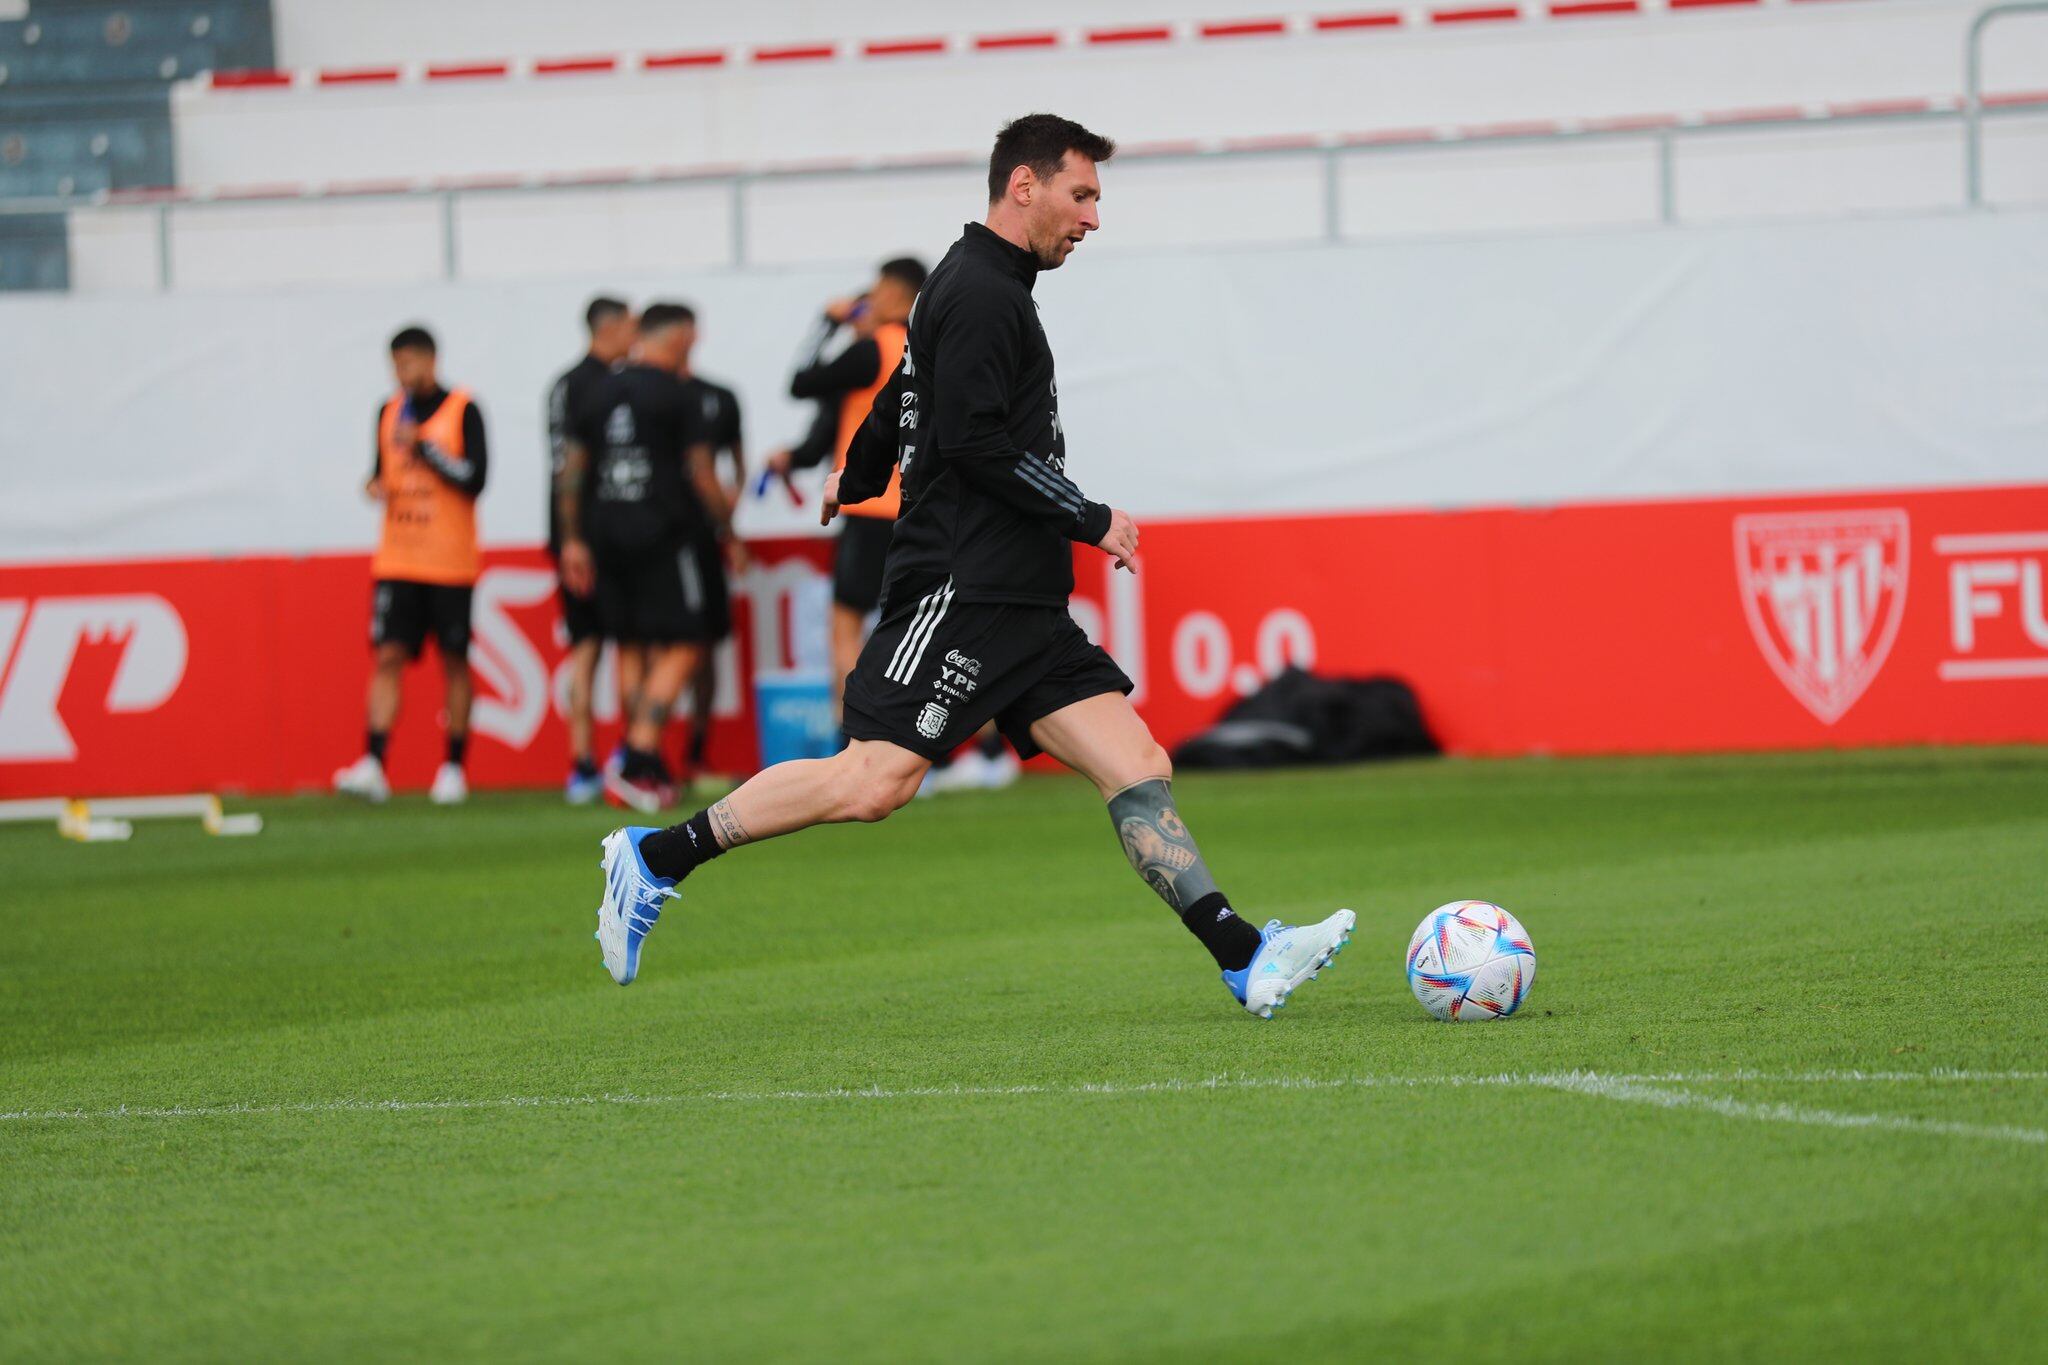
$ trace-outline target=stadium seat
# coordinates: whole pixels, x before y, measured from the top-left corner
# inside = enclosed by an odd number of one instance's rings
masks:
[[[173,136],[166,93],[172,81],[223,66],[267,65],[273,58],[268,0],[156,0],[119,4],[35,0],[21,18],[0,21],[0,199],[90,196],[104,191],[173,185],[176,179]],[[62,289],[69,281],[66,215],[0,215],[0,289]]]
[[[0,290],[19,291],[49,291],[66,289],[70,283],[66,227],[63,214],[35,214],[31,215],[0,215]]]
[[[159,84],[210,69],[268,63],[271,54],[269,5],[261,0],[209,0],[205,3],[179,3],[67,4],[38,0],[22,19],[0,22],[0,64],[5,70],[4,89]]]

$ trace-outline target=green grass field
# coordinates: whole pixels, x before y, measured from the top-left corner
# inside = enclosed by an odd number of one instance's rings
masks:
[[[1230,1003],[1201,950],[1125,867],[1098,800],[1075,778],[918,804],[882,826],[826,829],[732,855],[695,877],[650,942],[639,984],[613,987],[591,939],[604,815],[537,796],[485,796],[452,813],[409,799],[372,811],[311,799],[262,804],[270,829],[240,842],[151,823],[128,845],[70,846],[45,828],[0,828],[0,1359],[438,1359],[1135,1360],[2042,1359],[2048,1342],[2048,750],[1972,750],[1713,759],[1429,764],[1181,780],[1178,794],[1211,863],[1248,916],[1361,915],[1353,947],[1270,1024]],[[1504,1024],[1433,1023],[1407,994],[1401,953],[1424,910],[1463,896],[1498,899],[1524,918],[1542,963],[1529,1005]]]

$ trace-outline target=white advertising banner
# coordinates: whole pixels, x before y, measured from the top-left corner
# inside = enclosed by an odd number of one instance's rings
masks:
[[[1565,234],[1499,240],[1118,255],[1112,192],[1104,233],[1037,288],[1055,351],[1073,475],[1086,491],[1145,517],[1203,517],[2042,482],[2048,467],[2048,213],[2015,213]],[[800,437],[809,411],[784,393],[793,350],[821,301],[860,285],[858,274],[809,268],[529,281],[0,301],[0,558],[12,563],[362,549],[375,537],[375,513],[359,492],[370,465],[374,408],[389,389],[385,343],[398,326],[420,321],[440,337],[443,378],[474,390],[488,423],[491,471],[480,514],[489,545],[539,542],[546,499],[542,398],[550,379],[580,353],[580,310],[594,292],[689,301],[703,318],[700,370],[739,391],[751,456]],[[754,533],[797,531],[812,518],[778,491],[747,506],[742,525]]]

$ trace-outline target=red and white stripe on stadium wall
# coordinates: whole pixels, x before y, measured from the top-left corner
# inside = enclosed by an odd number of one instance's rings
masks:
[[[507,79],[585,77],[633,72],[683,72],[749,65],[786,65],[851,60],[889,61],[954,54],[992,56],[1076,48],[1133,48],[1186,43],[1203,44],[1294,36],[1336,36],[1409,28],[1436,29],[1656,15],[1668,12],[1730,12],[1836,2],[1840,0],[1506,0],[1464,0],[1460,3],[1389,5],[1302,14],[1003,30],[999,31],[706,47],[654,52],[591,53],[522,59],[495,58],[323,68],[222,70],[208,73],[205,88],[234,93],[295,88],[347,88],[426,82],[463,85]]]
[[[1140,709],[1168,745],[1192,733],[1289,662],[1339,674],[1391,673],[1410,680],[1445,745],[1467,754],[1658,752],[1880,744],[2048,740],[2048,485],[2036,487],[1150,523],[1138,576],[1113,573],[1098,551],[1078,549],[1075,615],[1131,672]],[[13,796],[318,787],[360,748],[370,597],[365,555],[0,568],[0,793]],[[491,552],[476,594],[473,780],[484,786],[551,785],[565,769],[564,689],[551,572],[539,550]],[[790,665],[827,582],[828,541],[766,541],[736,590],[739,637],[725,652],[711,759],[720,768],[754,763],[753,678]],[[438,678],[430,660],[410,673],[392,763],[400,785],[423,785],[437,759]]]

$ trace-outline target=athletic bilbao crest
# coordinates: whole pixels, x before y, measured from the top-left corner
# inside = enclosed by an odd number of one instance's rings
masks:
[[[1778,678],[1824,724],[1833,724],[1855,703],[1882,667],[1894,641],[1903,611],[1908,571],[1908,515],[1902,508],[1859,511],[1742,515],[1734,521],[1734,542],[1743,603],[1755,641]]]

